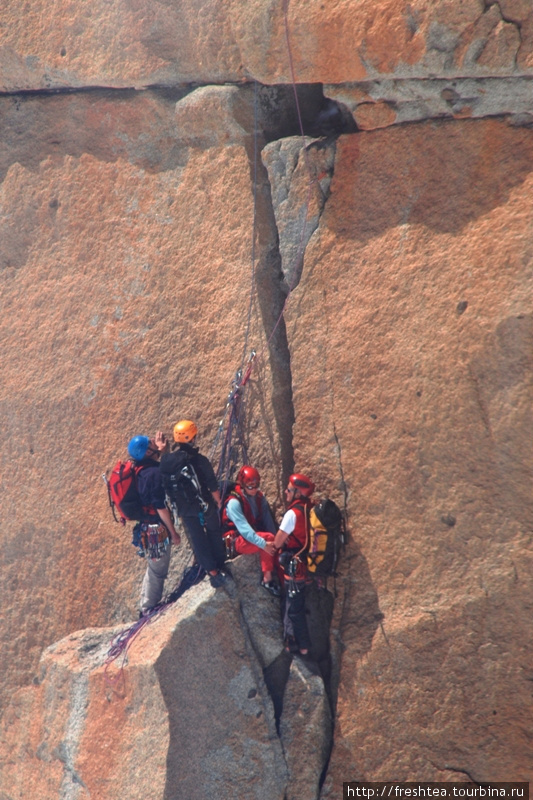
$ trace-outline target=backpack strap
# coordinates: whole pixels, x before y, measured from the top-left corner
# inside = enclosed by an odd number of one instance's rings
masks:
[[[295,557],[297,557],[308,548],[309,542],[309,513],[311,506],[306,503],[303,503],[298,500],[289,507],[291,509],[298,508],[303,511],[304,520],[305,528],[305,542],[301,548],[295,552]]]
[[[230,534],[234,534],[237,535],[236,526],[229,518],[227,512],[227,506],[230,500],[234,499],[238,500],[242,510],[244,509],[243,502],[240,494],[235,489],[231,489],[227,494],[224,499],[221,510],[223,538]]]
[[[116,511],[116,507],[111,495],[110,483],[106,473],[102,473],[102,478],[106,486],[108,498],[109,505],[111,509],[113,516],[115,522],[125,525],[126,521],[123,517],[117,518]]]
[[[289,507],[289,509],[293,509],[297,508],[303,511],[305,530],[305,541],[300,549],[294,548],[288,548],[288,552],[292,553],[291,563],[295,562],[302,565],[305,570],[305,574],[307,574],[307,570],[306,559],[302,560],[300,557],[303,552],[308,548],[309,542],[309,513],[310,505],[306,503],[303,503],[298,500]],[[297,592],[300,591],[294,587],[298,585],[295,580],[297,569],[295,566],[294,574],[289,576],[293,582],[292,591]],[[299,578],[296,580],[301,581],[305,579],[305,575],[304,578]]]
[[[140,495],[138,487],[138,476],[147,465],[133,463],[133,479],[135,486],[140,499]],[[151,505],[142,505],[142,510],[145,515],[157,518],[159,521],[159,516],[155,508]]]

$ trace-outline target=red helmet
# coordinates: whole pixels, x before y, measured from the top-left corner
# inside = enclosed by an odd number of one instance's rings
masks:
[[[240,470],[237,476],[237,483],[246,488],[257,488],[260,484],[260,475],[257,469],[248,465],[244,465]]]
[[[301,494],[306,497],[310,497],[313,493],[315,489],[315,484],[306,476],[299,473],[295,473],[289,476],[289,486],[293,485],[292,486],[298,489]]]

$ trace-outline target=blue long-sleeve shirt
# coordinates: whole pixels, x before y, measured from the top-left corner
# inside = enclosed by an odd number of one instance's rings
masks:
[[[265,549],[266,541],[256,533],[245,517],[241,503],[236,497],[231,497],[227,504],[226,509],[228,518],[233,522],[239,534],[248,541],[261,549]],[[277,532],[273,518],[265,498],[261,498],[260,516],[264,524],[264,530],[274,534]],[[251,506],[254,517],[257,517],[257,506],[256,499],[249,495],[247,499]]]

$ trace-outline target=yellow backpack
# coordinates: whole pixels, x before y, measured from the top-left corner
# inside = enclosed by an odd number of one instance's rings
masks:
[[[345,542],[345,525],[342,513],[338,507],[332,500],[324,499],[312,508],[309,515],[309,545],[307,557],[307,567],[310,574],[319,577],[323,577],[335,574],[338,559],[341,547]]]

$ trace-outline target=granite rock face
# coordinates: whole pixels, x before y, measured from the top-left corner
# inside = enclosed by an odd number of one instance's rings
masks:
[[[531,586],[529,582],[532,511],[530,503],[532,408],[531,246],[529,212],[532,200],[533,139],[531,132],[491,120],[396,128],[339,139],[329,199],[307,250],[303,275],[286,314],[296,410],[295,457],[322,485],[328,481],[337,492],[344,492],[358,542],[369,564],[384,621],[363,664],[357,665],[360,645],[345,628],[336,742],[340,743],[329,768],[339,782],[347,773],[360,778],[450,779],[466,772],[479,781],[514,774],[526,781],[532,767],[528,733]],[[352,767],[346,768],[346,748],[353,755]]]
[[[74,797],[110,798],[185,797],[279,798],[300,796],[303,784],[307,797],[318,797],[320,777],[331,748],[331,712],[322,677],[299,660],[282,654],[279,603],[259,586],[258,562],[243,556],[232,564],[234,578],[228,589],[213,590],[205,579],[140,629],[123,655],[110,660],[111,646],[124,631],[120,629],[90,629],[72,634],[45,650],[34,686],[20,690],[3,721],[2,754],[2,787],[7,796]],[[282,657],[286,660],[282,722],[277,727],[275,707],[264,679],[264,669]],[[256,637],[259,631],[277,641],[277,652]],[[299,756],[303,744],[311,754],[303,771]],[[262,615],[259,624],[253,615]]]
[[[527,0],[465,0],[459,4],[441,0],[384,0],[380,2],[341,0],[333,5],[317,0],[253,0],[249,2],[209,0],[199,8],[194,0],[116,2],[111,6],[103,0],[93,4],[89,15],[65,0],[51,4],[36,0],[22,14],[16,0],[4,3],[1,80],[6,91],[74,86],[142,87],[169,84],[235,82],[254,79],[266,84],[286,83],[291,80],[291,61],[298,82],[336,84],[379,78],[406,78],[444,75],[458,77],[532,74],[533,11]],[[287,54],[287,28],[291,38],[292,60]]]
[[[0,99],[11,111],[2,119],[18,145],[7,151],[0,194],[3,383],[1,401],[5,430],[3,484],[3,582],[10,601],[5,604],[2,643],[17,661],[17,680],[30,680],[41,646],[95,619],[117,622],[129,618],[143,570],[130,547],[130,532],[113,523],[101,474],[122,457],[130,436],[162,428],[169,432],[176,419],[193,416],[200,426],[202,450],[209,454],[235,372],[242,362],[245,331],[260,354],[268,351],[256,297],[250,308],[250,261],[253,209],[249,157],[244,143],[191,149],[171,134],[176,105],[153,95],[110,104],[107,98],[81,96],[31,99],[21,105],[22,125],[39,124],[33,146],[16,132],[17,100]],[[252,456],[259,466],[269,464],[267,482],[274,500],[283,464],[269,395],[273,385],[266,358],[258,358],[248,397],[249,424],[255,430]],[[283,392],[285,353],[280,351],[277,380]],[[6,670],[1,678],[4,688],[11,683],[13,674]],[[159,142],[149,134],[158,117]],[[256,259],[257,281],[261,282],[262,259]],[[128,117],[132,113],[137,121],[128,134]],[[94,587],[94,574],[100,574],[103,584]],[[223,209],[235,220],[228,227]]]
[[[4,425],[0,535],[3,760],[8,765],[0,789],[7,797],[83,797],[86,785],[94,796],[175,796],[176,754],[192,725],[171,664],[183,636],[201,638],[195,615],[173,611],[142,635],[124,702],[107,700],[100,655],[110,628],[133,618],[144,567],[129,544],[129,532],[112,522],[101,474],[123,456],[130,436],[170,429],[180,416],[198,421],[202,451],[218,460],[212,447],[237,370],[257,351],[246,397],[245,440],[279,517],[285,478],[295,469],[311,473],[320,493],[333,497],[347,513],[349,533],[334,609],[310,592],[309,609],[332,628],[314,631],[318,668],[289,665],[282,654],[278,615],[263,616],[253,579],[240,574],[239,628],[230,632],[224,657],[239,693],[257,689],[262,719],[239,707],[257,751],[232,780],[221,750],[202,790],[230,797],[228,786],[261,785],[263,791],[304,798],[308,771],[295,771],[309,740],[308,715],[319,742],[307,764],[316,795],[338,797],[344,780],[531,780],[531,618],[533,290],[533,9],[527,0],[432,0],[223,2],[95,2],[89,10],[66,2],[20,4],[10,0],[3,5],[0,47],[0,343],[2,358],[1,414]],[[199,739],[213,731],[246,750],[224,708],[212,719],[203,707]],[[203,628],[226,601],[203,586],[194,590]],[[162,746],[142,768],[134,758],[144,728],[157,732]],[[209,684],[202,641],[186,669]],[[186,556],[175,551],[172,578],[180,573]],[[262,784],[264,744],[272,783]],[[196,765],[187,779],[192,786],[204,768]],[[329,758],[322,787],[315,776]],[[108,731],[125,726],[118,743]]]

